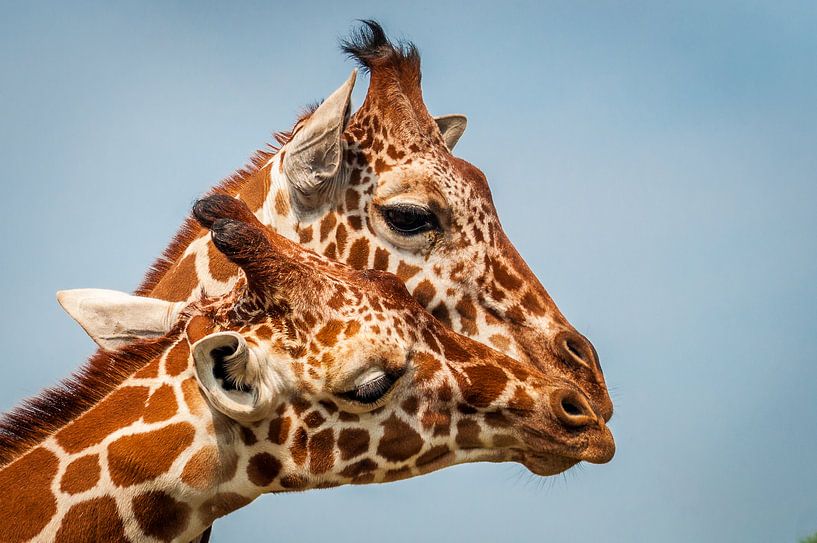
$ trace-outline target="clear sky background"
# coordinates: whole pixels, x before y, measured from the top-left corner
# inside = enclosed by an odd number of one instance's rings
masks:
[[[300,108],[337,88],[352,68],[336,47],[357,18],[378,18],[393,36],[414,39],[423,54],[425,96],[432,114],[466,113],[470,124],[456,152],[486,172],[507,233],[573,324],[596,344],[617,407],[612,427],[619,449],[610,465],[584,467],[548,480],[536,479],[517,465],[469,464],[400,483],[265,497],[216,525],[214,542],[543,541],[789,542],[817,529],[817,7],[814,2],[422,2],[46,3],[0,1],[0,289],[3,350],[0,409],[7,409],[74,370],[95,349],[82,331],[58,307],[53,292],[66,287],[102,287],[131,291],[175,231],[196,197],[240,165],[277,130],[289,128]],[[359,106],[368,81],[361,77],[354,98]]]

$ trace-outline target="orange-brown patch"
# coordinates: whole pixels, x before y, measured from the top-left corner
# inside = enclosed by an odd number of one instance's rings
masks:
[[[334,227],[337,223],[336,213],[330,212],[321,220],[320,225],[320,241],[323,242],[326,240],[330,232]]]
[[[382,248],[379,247],[375,249],[373,267],[375,269],[385,271],[388,269],[389,263],[389,252]]]
[[[199,282],[195,267],[195,253],[190,254],[174,264],[162,278],[151,292],[151,296],[165,300],[174,302],[181,301],[186,301],[197,287]]]
[[[331,320],[321,328],[321,329],[315,336],[320,343],[326,346],[332,346],[336,344],[338,336],[344,328],[343,322],[338,320]]]
[[[422,270],[419,267],[407,264],[400,260],[396,273],[397,276],[401,281],[406,282]]]
[[[98,482],[100,475],[100,468],[98,455],[94,454],[80,457],[69,464],[60,482],[60,489],[64,492],[72,494],[76,494],[93,488]]]
[[[308,438],[305,428],[299,427],[295,433],[292,444],[290,447],[290,453],[296,464],[301,465],[305,463],[307,455],[307,444]]]
[[[412,294],[415,299],[424,307],[428,307],[436,294],[436,290],[432,283],[427,280],[422,280],[415,288]]]
[[[198,385],[197,381],[193,378],[188,378],[181,383],[181,387],[185,403],[187,406],[191,414],[195,416],[200,416],[206,412],[207,404],[203,394]]]
[[[55,538],[55,543],[98,542],[123,543],[129,541],[125,534],[123,523],[120,517],[115,500],[109,496],[104,496],[74,504],[63,516],[60,527]]]
[[[313,237],[313,230],[312,226],[307,226],[309,227],[302,228],[298,230],[299,240],[299,244],[307,244],[311,242]]]
[[[275,210],[278,215],[282,216],[286,216],[290,213],[290,208],[288,200],[283,190],[279,188],[276,192],[274,204]]]
[[[528,393],[521,387],[517,387],[509,403],[509,407],[518,410],[525,411],[529,411],[533,410],[535,403]]]
[[[139,419],[142,415],[149,391],[148,387],[134,386],[117,389],[104,399],[95,407],[58,432],[55,437],[60,446],[69,453],[74,454],[100,442],[116,429],[128,426]]]
[[[457,424],[457,430],[456,441],[459,447],[463,449],[476,448],[483,447],[483,444],[479,438],[480,430],[479,426],[475,421],[468,419],[462,419]]]
[[[364,269],[368,267],[369,249],[369,241],[365,238],[357,238],[352,244],[347,259],[347,263],[355,269]]]
[[[133,376],[135,378],[154,379],[158,376],[159,365],[160,359],[156,358],[135,373]]]
[[[208,269],[212,278],[218,281],[225,282],[234,277],[238,274],[238,266],[227,259],[215,246],[212,242],[208,242]]]
[[[202,447],[194,453],[184,466],[181,476],[181,480],[189,486],[199,489],[206,489],[215,484],[218,479],[219,465],[219,455],[217,447],[210,445]]]
[[[239,198],[245,202],[250,210],[254,212],[258,210],[263,204],[269,189],[269,183],[268,168],[263,168],[255,173],[246,180],[239,193]]]
[[[38,447],[0,471],[0,487],[8,493],[0,500],[0,542],[16,543],[28,540],[39,534],[56,512],[56,500],[50,488],[51,483],[57,473],[59,462],[56,456],[48,450]]]
[[[108,446],[108,464],[111,480],[118,486],[129,486],[153,479],[167,472],[177,457],[192,444],[195,433],[193,426],[188,423],[177,423],[153,431],[120,437]]]
[[[270,423],[268,434],[268,440],[271,442],[282,446],[287,440],[291,423],[291,422],[288,416],[274,418]]]
[[[165,361],[165,372],[171,376],[177,376],[187,369],[189,364],[190,349],[187,341],[181,340],[169,352]]]
[[[187,333],[188,339],[191,344],[212,333],[214,329],[214,323],[208,318],[202,315],[197,315],[191,318],[187,326]]]
[[[164,384],[153,393],[148,401],[143,417],[144,422],[151,423],[163,421],[168,419],[175,415],[178,409],[174,391],[170,385]]]

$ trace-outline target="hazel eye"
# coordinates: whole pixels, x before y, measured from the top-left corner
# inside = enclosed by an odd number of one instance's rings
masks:
[[[436,216],[429,210],[419,205],[405,204],[400,204],[381,208],[381,213],[385,221],[391,229],[400,234],[408,236],[412,236],[433,230],[439,230],[439,223]]]
[[[382,398],[392,387],[399,377],[398,375],[383,373],[377,373],[367,380],[360,384],[350,391],[341,394],[341,397],[354,402],[364,404],[373,404]]]

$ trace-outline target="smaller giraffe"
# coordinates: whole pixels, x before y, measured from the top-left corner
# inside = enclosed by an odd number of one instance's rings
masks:
[[[216,248],[243,271],[234,290],[218,298],[176,303],[92,289],[60,292],[60,302],[96,341],[111,351],[97,353],[75,377],[0,419],[0,494],[0,541],[14,543],[29,541],[191,541],[215,520],[267,493],[399,480],[467,461],[519,462],[538,475],[558,474],[581,461],[604,463],[615,454],[612,433],[580,389],[564,376],[543,373],[445,328],[415,301],[396,277],[376,270],[360,271],[321,257],[264,228],[241,201],[221,194],[197,202],[193,214],[209,231]]]

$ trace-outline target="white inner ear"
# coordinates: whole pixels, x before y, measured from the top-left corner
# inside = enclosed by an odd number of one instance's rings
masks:
[[[442,135],[444,141],[449,150],[453,150],[455,146],[465,131],[467,124],[467,119],[465,115],[457,114],[452,114],[435,117],[434,119]]]
[[[124,345],[139,340],[160,337],[166,334],[172,328],[185,304],[181,302],[170,302],[153,298],[134,296],[118,291],[99,289],[74,289],[57,292],[58,302],[69,315],[76,320],[94,341],[103,349],[114,350]]]
[[[266,387],[261,386],[260,368],[255,354],[248,346],[244,337],[234,331],[212,333],[192,345],[192,355],[194,359],[197,379],[203,391],[214,408],[231,418],[240,422],[254,422],[266,416],[270,401]],[[225,380],[217,378],[217,373],[223,373],[231,377],[240,389],[225,388]],[[223,364],[223,368],[217,369],[216,364]]]
[[[342,136],[350,115],[351,104],[350,100],[356,77],[355,69],[345,83],[328,97],[312,114],[286,147],[284,158],[284,170],[292,191],[293,199],[300,211],[314,210],[331,198],[343,160],[343,151]]]

